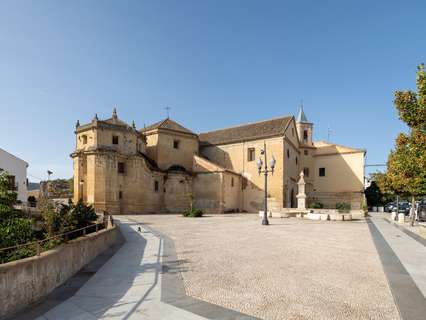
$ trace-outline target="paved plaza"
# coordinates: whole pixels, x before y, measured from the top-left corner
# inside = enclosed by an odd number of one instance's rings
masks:
[[[130,218],[144,223],[149,227],[166,235],[174,241],[187,294],[199,299],[263,319],[398,319],[399,317],[380,259],[365,221],[343,222],[327,222],[292,219],[271,219],[271,226],[261,226],[257,215],[233,215],[215,216],[198,219],[186,219],[179,216],[152,216],[134,216]]]
[[[126,241],[110,259],[71,296],[38,314],[40,320],[69,319],[277,319],[423,319],[426,311],[426,272],[423,267],[426,262],[426,247],[379,216],[374,216],[369,220],[344,222],[314,221],[291,219],[271,219],[269,226],[261,226],[257,215],[245,214],[207,216],[202,218],[186,218],[176,215],[144,215],[115,217]],[[37,314],[35,309],[27,315]],[[23,316],[19,319],[31,319]]]

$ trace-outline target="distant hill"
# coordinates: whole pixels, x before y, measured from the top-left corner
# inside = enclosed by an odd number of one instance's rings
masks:
[[[73,195],[73,178],[69,179],[59,179],[47,181],[41,181],[40,196],[44,198],[71,198]]]
[[[39,190],[40,188],[40,183],[33,182],[29,182],[27,188],[28,192],[29,191]]]

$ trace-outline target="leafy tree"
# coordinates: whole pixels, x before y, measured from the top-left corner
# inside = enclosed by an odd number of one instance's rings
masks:
[[[415,203],[415,197],[426,195],[426,73],[424,64],[421,64],[418,68],[416,80],[417,86],[417,92],[409,91],[396,91],[394,103],[399,114],[399,118],[409,126],[410,130],[408,134],[400,133],[396,140],[395,148],[390,154],[388,160],[388,169],[384,182],[385,188],[389,189],[397,194],[405,196],[411,196],[413,209],[414,211]],[[414,215],[412,212],[411,220],[414,224]]]
[[[386,179],[387,177],[385,173],[376,172],[369,175],[372,182],[369,188],[365,189],[365,193],[367,200],[367,204],[370,206],[375,206],[384,205],[394,200],[395,194],[392,189],[390,189]],[[375,191],[378,193],[374,195]]]
[[[75,206],[70,199],[67,205],[63,204],[56,206],[51,200],[43,199],[40,204],[40,208],[44,221],[44,226],[46,233],[50,236],[63,233],[88,226],[97,220],[97,216],[92,206],[85,205],[82,200],[79,200]]]
[[[22,217],[20,211],[13,208],[13,206],[16,202],[17,194],[10,185],[10,181],[6,172],[1,172],[0,175],[0,248],[13,246],[27,242],[31,240],[33,236],[32,225],[32,220]]]
[[[97,220],[97,216],[93,207],[89,205],[85,205],[82,199],[80,199],[75,206],[74,206],[70,200],[70,213],[73,221],[76,227],[77,228],[81,228],[87,226],[91,224],[95,221]]]
[[[365,194],[368,206],[372,207],[372,206],[376,207],[381,205],[382,203],[382,193],[379,187],[375,181],[372,181],[369,187],[365,189]]]

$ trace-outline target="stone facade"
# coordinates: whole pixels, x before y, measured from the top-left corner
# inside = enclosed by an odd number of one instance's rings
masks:
[[[290,116],[204,133],[196,134],[168,118],[138,131],[134,124],[129,125],[119,119],[115,110],[110,119],[99,120],[97,116],[88,124],[76,126],[76,149],[71,155],[74,161],[74,200],[82,199],[86,202],[94,205],[96,209],[116,214],[171,212],[183,212],[192,204],[207,213],[220,213],[242,211],[253,212],[263,208],[264,177],[258,173],[256,163],[265,142],[268,159],[274,156],[276,163],[275,173],[268,180],[268,195],[270,203],[280,208],[297,206],[297,199],[299,174],[303,171],[306,185],[307,205],[314,201],[324,202],[327,206],[333,206],[337,202],[350,202],[355,209],[361,206],[363,187],[363,168],[365,151],[312,140],[313,124],[308,122],[302,109],[297,120]]]

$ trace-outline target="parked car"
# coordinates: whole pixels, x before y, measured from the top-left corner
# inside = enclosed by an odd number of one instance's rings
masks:
[[[423,201],[423,203],[419,204],[417,211],[418,213],[418,221],[425,222],[426,222],[426,202]]]
[[[395,202],[393,202],[386,204],[384,207],[384,211],[387,212],[391,213],[394,208],[395,208],[396,204]]]
[[[398,204],[400,205],[399,206],[398,213],[405,213],[403,214],[408,215],[410,214],[411,206],[408,202],[402,202]],[[392,208],[392,212],[396,212],[396,205]]]

